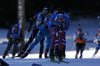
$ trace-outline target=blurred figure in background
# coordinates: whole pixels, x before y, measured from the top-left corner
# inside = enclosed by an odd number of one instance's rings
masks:
[[[34,20],[38,21],[36,20],[40,18],[43,19],[41,21],[41,25],[44,21],[45,20],[45,16],[47,16],[48,12],[48,8],[44,7],[42,11],[38,13],[32,18],[29,20],[31,20],[28,32],[30,32],[31,28],[32,25]],[[39,29],[35,26],[33,30],[32,31],[31,35],[28,41],[24,46],[20,53],[19,52],[18,57],[21,57],[24,53],[28,47],[32,42],[34,38],[35,38],[38,33]],[[44,38],[40,40],[40,45],[39,58],[43,58],[42,57],[44,47],[44,43],[43,45],[45,37]]]
[[[79,53],[80,50],[80,58],[82,58],[83,51],[84,51],[87,39],[87,35],[82,31],[82,28],[78,28],[77,32],[73,35],[74,43],[76,46],[76,53],[75,58],[77,59],[79,57],[77,57]]]
[[[11,27],[8,32],[7,34],[7,38],[9,41],[8,40],[8,45],[3,55],[3,58],[5,58],[8,53],[8,52],[11,48],[13,44],[14,45],[13,48],[13,52],[12,53],[13,59],[18,49],[17,48],[17,47],[20,41],[21,43],[22,39],[22,35],[23,37],[22,32],[20,27],[19,29],[19,24],[15,24],[14,27]]]
[[[99,31],[98,32],[95,36],[94,44],[95,43],[97,43],[97,45],[94,55],[93,53],[93,57],[97,54],[100,48],[100,28],[99,26]]]

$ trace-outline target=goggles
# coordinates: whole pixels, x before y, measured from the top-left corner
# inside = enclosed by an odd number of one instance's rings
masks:
[[[63,20],[65,18],[59,17],[58,16],[58,20]]]
[[[45,13],[49,12],[47,10],[43,10],[42,12],[47,12]]]
[[[20,28],[17,26],[15,26],[15,28]]]
[[[59,20],[63,20],[64,19],[64,15],[62,14],[57,14],[58,21]]]
[[[78,34],[82,34],[83,33],[79,31]]]

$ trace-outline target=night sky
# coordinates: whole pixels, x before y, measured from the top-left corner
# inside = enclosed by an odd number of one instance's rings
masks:
[[[38,12],[40,12],[41,11],[43,7],[48,7],[48,9],[52,11],[58,9],[56,8],[62,7],[66,12],[70,12],[79,11],[79,9],[82,13],[82,11],[85,12],[83,11],[94,12],[100,12],[100,0],[59,0],[61,1],[57,0],[25,0],[25,10],[26,20],[27,20]],[[0,22],[5,22],[3,23],[7,22],[12,23],[10,24],[17,22],[17,0],[0,0]]]

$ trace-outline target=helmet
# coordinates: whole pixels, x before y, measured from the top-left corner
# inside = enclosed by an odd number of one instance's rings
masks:
[[[44,7],[42,11],[43,14],[47,14],[48,12],[48,8]]]
[[[48,8],[46,7],[44,7],[43,10],[48,10]]]
[[[57,14],[57,18],[60,23],[62,22],[64,18],[64,14]]]
[[[82,28],[78,28],[78,31],[81,32],[82,32]]]
[[[18,27],[19,27],[19,24],[17,23],[13,26]]]
[[[60,18],[64,18],[64,14],[57,14],[57,17]]]

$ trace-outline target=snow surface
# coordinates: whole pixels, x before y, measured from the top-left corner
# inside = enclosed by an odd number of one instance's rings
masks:
[[[100,19],[94,19],[96,18],[90,19],[79,18],[79,20],[73,21],[70,22],[70,27],[68,31],[67,30],[66,39],[66,58],[68,58],[63,60],[65,61],[69,61],[69,64],[63,63],[59,64],[51,62],[49,62],[50,59],[49,58],[47,59],[44,58],[44,54],[42,59],[39,59],[38,55],[39,56],[38,52],[39,54],[39,50],[40,44],[39,44],[33,48],[33,49],[29,55],[24,59],[17,59],[19,58],[14,59],[8,58],[8,57],[4,59],[3,60],[9,64],[11,66],[32,66],[33,63],[42,65],[43,66],[66,66],[66,65],[69,66],[100,66],[99,64],[100,62],[100,52],[98,52],[96,56],[93,59],[92,56],[95,51],[95,47],[98,45],[94,43],[90,43],[86,44],[86,48],[84,52],[83,53],[83,58],[81,59],[77,59],[73,58],[75,57],[75,48],[72,49],[73,43],[73,34],[77,31],[78,25],[79,24],[81,24],[81,26],[84,32],[85,32],[89,33],[88,40],[93,40],[95,35],[98,31],[98,27],[100,24]],[[7,43],[6,43],[8,40],[7,41],[6,36],[8,29],[0,29],[0,56],[1,60],[2,58],[3,53],[5,50],[7,46]],[[27,33],[29,32],[25,31],[25,38],[26,42],[28,40],[27,37]],[[9,57],[13,56],[11,55],[11,51],[10,49],[8,56],[9,55]],[[46,39],[44,43],[46,46]],[[44,48],[45,50],[45,45]]]

